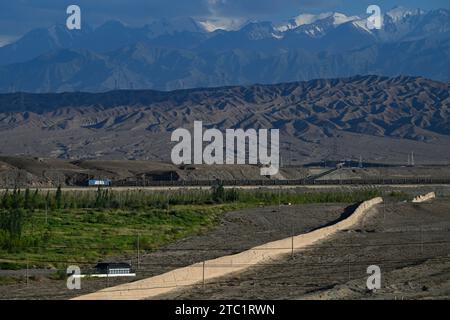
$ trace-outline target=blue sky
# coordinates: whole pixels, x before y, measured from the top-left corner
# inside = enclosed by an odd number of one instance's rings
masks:
[[[98,25],[108,20],[119,20],[130,25],[143,25],[152,20],[162,18],[184,17],[188,16],[200,19],[216,19],[259,20],[281,21],[303,13],[313,13],[329,11],[337,11],[348,14],[363,14],[368,5],[376,4],[386,11],[397,5],[413,8],[431,9],[442,8],[450,8],[450,1],[446,0],[0,0],[0,43],[6,39],[17,37],[36,27],[45,27],[57,23],[64,23],[66,18],[65,8],[71,4],[77,4],[82,8],[83,22],[92,25]]]

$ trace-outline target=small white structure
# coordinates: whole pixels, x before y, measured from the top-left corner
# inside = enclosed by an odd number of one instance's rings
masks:
[[[98,278],[121,277],[135,277],[137,273],[133,273],[132,270],[131,265],[127,263],[98,263],[95,267],[95,272],[91,273],[83,274],[75,274],[71,276],[74,278],[87,278],[94,277]]]
[[[96,272],[88,276],[95,277],[133,277],[137,275],[133,272],[132,274],[131,265],[127,263],[99,263],[95,266]]]

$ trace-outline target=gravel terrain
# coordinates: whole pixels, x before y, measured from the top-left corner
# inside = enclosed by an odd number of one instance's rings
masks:
[[[206,283],[205,287],[186,288],[160,298],[181,299],[434,299],[450,299],[450,198],[420,204],[402,203],[388,203],[371,210],[366,219],[356,227],[337,234],[329,239],[286,258],[253,268],[245,272]],[[371,265],[378,265],[381,270],[381,288],[375,292],[368,290],[366,284],[368,276],[366,268]]]

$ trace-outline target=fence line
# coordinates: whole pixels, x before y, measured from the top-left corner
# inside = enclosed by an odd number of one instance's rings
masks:
[[[365,179],[328,179],[318,180],[314,178],[303,178],[305,179],[282,180],[262,180],[221,180],[220,182],[225,186],[295,186],[348,185],[397,185],[420,184],[435,184],[450,185],[450,178],[403,178],[391,179],[387,178]],[[126,181],[116,181],[111,185],[118,187],[181,187],[185,186],[188,187],[203,186],[205,187],[217,185],[217,181],[211,180],[203,180],[181,181],[176,180],[172,181],[148,181],[144,184],[130,183]]]

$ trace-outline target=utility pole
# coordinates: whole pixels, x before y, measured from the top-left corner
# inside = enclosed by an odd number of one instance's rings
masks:
[[[139,271],[140,265],[140,236],[138,232],[137,239],[137,268]]]
[[[48,225],[48,203],[46,198],[45,211],[45,221],[47,227]]]
[[[350,264],[351,266],[350,254],[348,257],[348,280],[350,281],[351,278],[350,273]]]
[[[292,233],[291,242],[291,248],[292,246],[291,253],[291,258],[293,261],[294,257],[294,236]]]
[[[281,186],[279,187],[278,196],[278,206],[279,206],[278,210],[280,211],[281,205]]]
[[[333,139],[333,149],[334,161],[335,159],[337,163],[338,161],[338,155],[337,157],[338,151],[338,144],[337,137],[336,135]]]
[[[289,146],[289,165],[291,168],[292,164],[292,143],[290,143]]]
[[[205,261],[203,261],[202,266],[202,281],[203,289],[205,289]]]
[[[423,241],[424,243],[423,238],[423,225],[421,225],[421,232],[420,230],[421,234],[421,251],[422,255],[424,251],[424,246]]]
[[[29,276],[28,273],[29,265],[28,260],[27,258],[26,267],[26,284],[28,287],[28,280]]]

